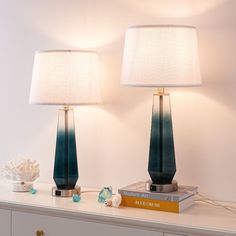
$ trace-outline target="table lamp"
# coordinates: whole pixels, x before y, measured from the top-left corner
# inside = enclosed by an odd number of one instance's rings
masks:
[[[98,77],[97,58],[97,54],[91,51],[73,50],[49,50],[36,52],[34,62],[30,96],[30,104],[51,105],[62,105],[64,108],[59,111],[55,157],[53,178],[57,186],[52,189],[52,195],[65,197],[80,193],[80,187],[76,185],[78,178],[77,154],[74,121],[73,109],[68,106],[73,105],[83,105],[99,103],[101,100]]]
[[[201,79],[198,52],[197,33],[195,27],[187,26],[163,25],[146,25],[144,26],[135,26],[128,28],[126,33],[123,59],[121,84],[129,86],[152,87],[158,88],[157,92],[153,97],[152,117],[149,156],[148,171],[152,181],[147,181],[147,190],[155,192],[172,192],[178,189],[177,181],[173,180],[176,170],[176,166],[174,144],[172,123],[169,94],[164,91],[165,86],[166,87],[196,86],[201,84]]]

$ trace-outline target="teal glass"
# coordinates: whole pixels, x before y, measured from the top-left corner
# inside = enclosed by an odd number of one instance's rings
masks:
[[[103,203],[107,200],[105,199],[110,199],[112,196],[112,187],[110,186],[108,187],[103,187],[101,191],[99,193],[98,197],[98,201],[99,203]]]
[[[81,196],[77,194],[73,194],[72,197],[72,201],[75,202],[80,202],[81,200]]]
[[[153,184],[170,184],[172,181],[176,171],[176,167],[174,145],[173,130],[172,126],[171,111],[169,95],[167,93],[162,95],[154,95],[153,100],[152,119],[151,132],[151,136],[149,154],[148,172],[152,180]]]
[[[78,173],[77,155],[76,146],[75,130],[74,123],[74,119],[73,110],[65,108],[64,110],[59,110],[58,125],[57,132],[56,149],[54,167],[54,172],[53,177],[58,189],[74,189],[79,176]]]

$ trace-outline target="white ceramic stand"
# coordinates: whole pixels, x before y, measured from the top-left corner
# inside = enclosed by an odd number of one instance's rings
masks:
[[[33,185],[32,183],[20,182],[14,182],[12,186],[12,191],[17,192],[28,192],[32,187],[33,189]]]

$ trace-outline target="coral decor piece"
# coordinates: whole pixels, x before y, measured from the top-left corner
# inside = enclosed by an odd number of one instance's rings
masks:
[[[36,180],[39,176],[40,172],[39,168],[39,164],[34,160],[26,159],[23,159],[19,160],[12,160],[10,161],[3,167],[1,175],[6,178],[14,181],[25,182],[32,182]]]
[[[31,183],[36,180],[39,176],[40,175],[39,164],[34,160],[27,159],[23,158],[24,159],[16,160],[12,160],[8,162],[5,166],[4,165],[1,172],[1,176],[7,179],[14,181],[13,186],[13,191],[18,191],[22,192],[25,191],[29,191],[33,186]]]

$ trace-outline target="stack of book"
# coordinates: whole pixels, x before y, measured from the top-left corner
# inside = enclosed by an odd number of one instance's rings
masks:
[[[169,193],[161,193],[151,192],[146,190],[146,182],[137,182],[137,183],[127,186],[118,190],[122,197],[122,201],[121,205],[131,207],[142,208],[146,209],[163,211],[179,213],[186,209],[194,204],[194,196],[197,192],[197,187],[187,186],[179,186],[178,191]]]

